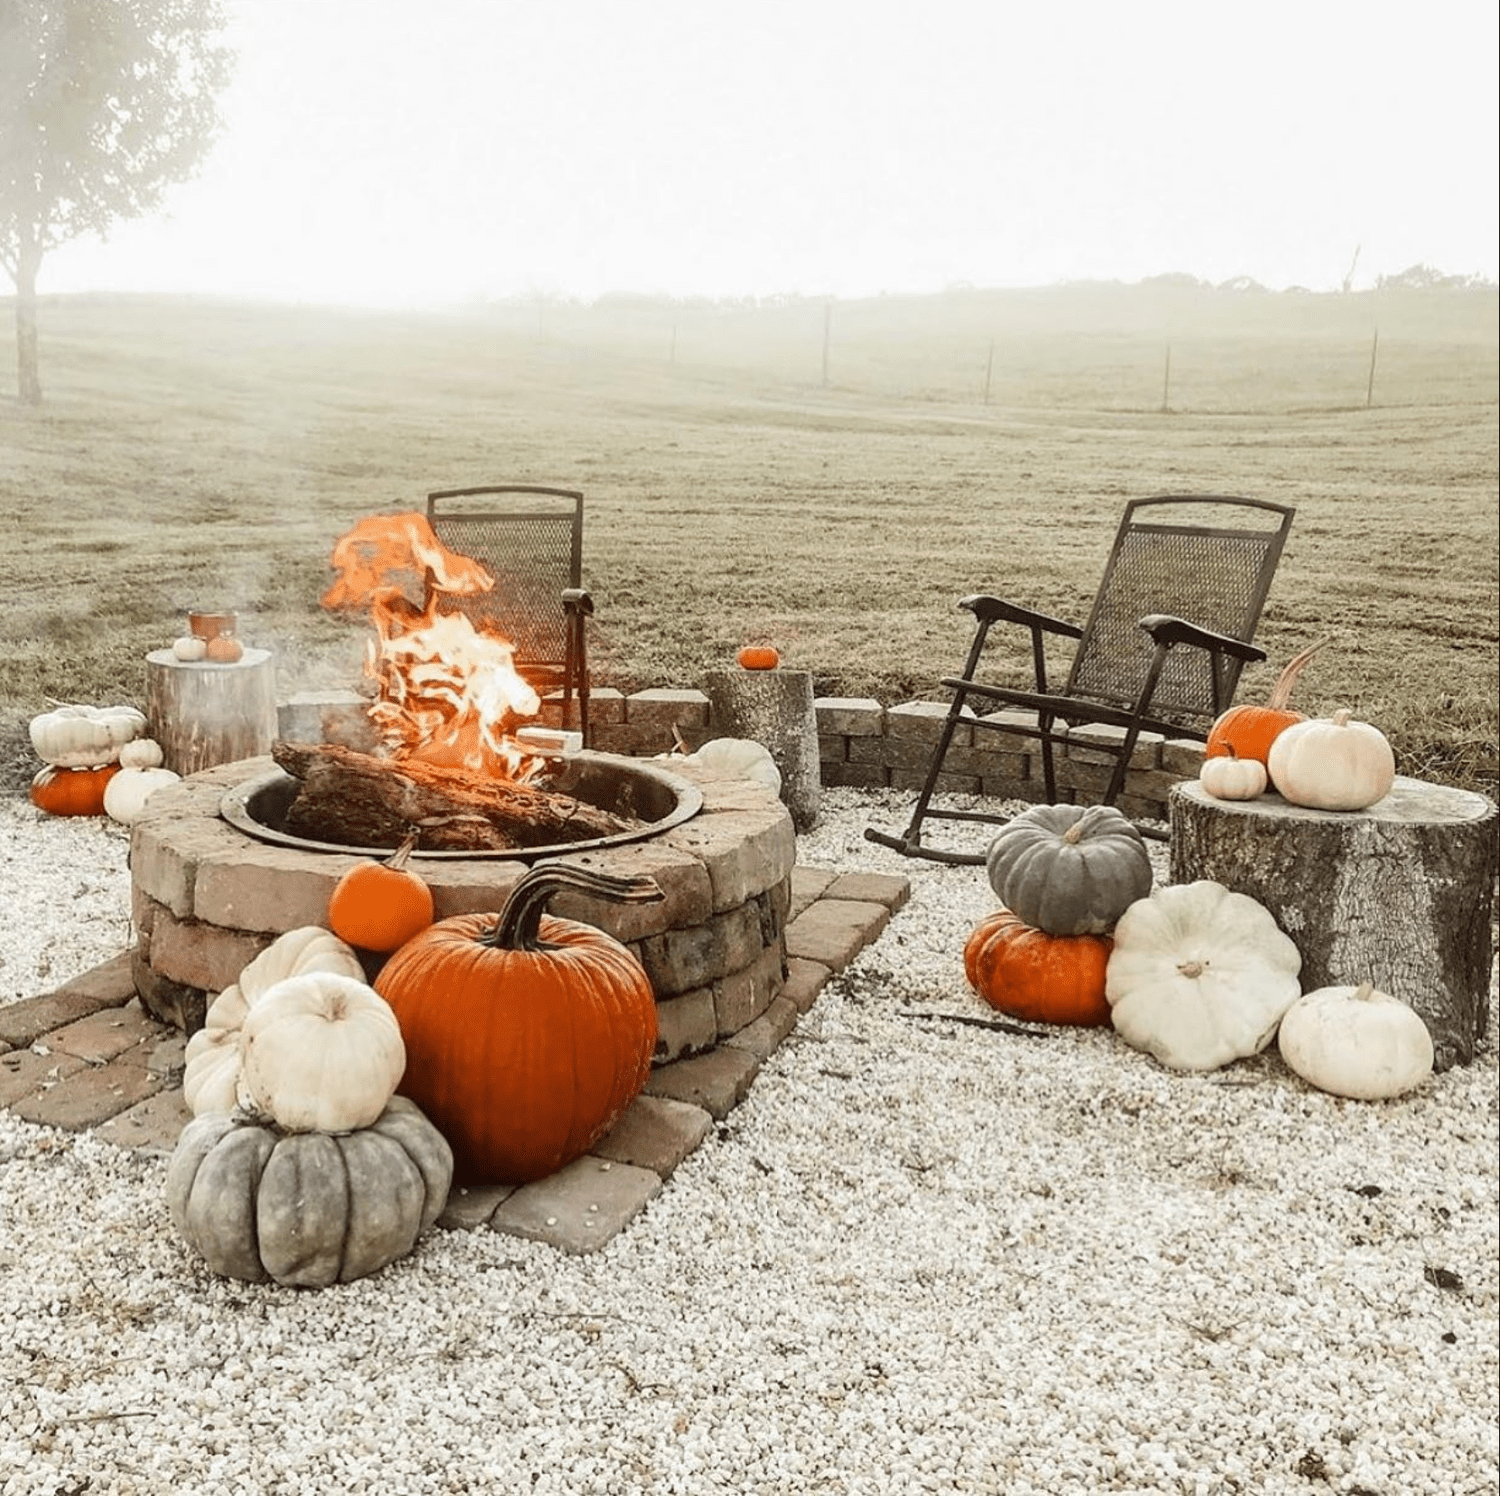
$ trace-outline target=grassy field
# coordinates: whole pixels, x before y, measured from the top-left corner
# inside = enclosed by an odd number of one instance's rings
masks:
[[[733,307],[618,300],[593,305],[474,306],[460,313],[380,314],[162,299],[56,298],[40,307],[43,406],[14,403],[12,310],[0,304],[0,492],[9,524],[0,566],[0,712],[5,783],[25,784],[24,720],[50,700],[141,700],[144,653],[171,640],[189,607],[237,608],[246,640],[276,650],[281,692],[354,683],[365,631],[319,611],[333,541],[363,515],[419,508],[428,489],[498,481],[546,482],[586,491],[585,579],[597,603],[591,646],[598,684],[692,686],[749,638],[768,638],[826,694],[874,696],[888,703],[924,695],[961,660],[968,632],[956,598],[984,589],[1069,617],[1084,612],[1125,499],[1160,492],[1231,492],[1297,505],[1298,513],[1259,636],[1274,665],[1325,632],[1335,639],[1305,676],[1298,704],[1311,713],[1348,705],[1389,732],[1403,772],[1495,792],[1497,719],[1497,296],[1493,290],[1270,295],[1162,284]],[[1270,666],[1246,675],[1241,700],[1265,691]]]

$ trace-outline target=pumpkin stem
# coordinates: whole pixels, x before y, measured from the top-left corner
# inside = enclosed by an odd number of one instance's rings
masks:
[[[1195,979],[1201,976],[1208,965],[1208,961],[1189,960],[1179,964],[1177,968],[1182,976],[1189,979]]]
[[[1352,996],[1353,1001],[1367,1002],[1373,999],[1374,990],[1372,982],[1366,981],[1359,984]]]
[[[1081,840],[1083,825],[1081,818],[1071,824],[1063,834],[1062,841],[1070,845],[1075,845]]]
[[[574,864],[552,863],[535,866],[511,889],[492,929],[479,938],[479,943],[494,949],[517,950],[539,950],[551,948],[539,938],[539,924],[547,903],[555,893],[569,889],[619,903],[659,901],[665,896],[655,880],[645,875],[622,878]]]
[[[1311,645],[1290,659],[1273,686],[1266,705],[1272,710],[1285,710],[1288,705],[1292,688],[1303,670],[1315,655],[1331,641],[1330,635]]]
[[[408,833],[395,851],[385,861],[385,866],[396,871],[402,871],[417,845],[420,833],[414,829]]]

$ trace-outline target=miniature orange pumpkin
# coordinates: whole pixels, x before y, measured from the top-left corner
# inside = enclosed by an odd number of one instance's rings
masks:
[[[780,662],[780,656],[778,650],[771,646],[747,646],[738,651],[737,662],[743,668],[749,670],[769,670],[777,668]]]
[[[1247,704],[1230,707],[1217,718],[1211,727],[1205,747],[1205,757],[1232,756],[1265,764],[1272,743],[1285,728],[1304,720],[1303,714],[1289,708],[1290,693],[1302,671],[1315,655],[1330,641],[1323,638],[1289,660],[1274,685],[1265,706]]]
[[[336,884],[330,897],[327,918],[328,928],[348,944],[375,952],[392,952],[434,922],[434,901],[429,885],[406,865],[418,838],[413,831],[385,862],[365,861],[348,870]]]
[[[34,776],[30,789],[30,801],[43,811],[56,816],[91,816],[104,814],[104,793],[110,781],[120,770],[118,762],[92,768],[62,768],[50,765],[43,768]]]
[[[438,921],[392,954],[374,984],[398,1017],[406,1050],[406,1068],[399,1089],[429,1116],[454,1149],[456,1178],[467,1183],[522,1183],[547,1176],[579,1156],[612,1127],[643,1086],[649,1073],[657,1032],[655,997],[645,972],[627,947],[594,926],[546,915],[542,907],[553,894],[567,888],[619,903],[661,899],[661,890],[649,877],[621,879],[562,863],[535,867],[513,888],[500,913],[465,914]]]
[[[207,641],[205,652],[208,661],[221,664],[238,662],[243,656],[243,646],[233,636],[220,634]]]
[[[1002,907],[981,920],[969,937],[964,950],[965,973],[971,985],[993,1008],[1026,1021],[1079,1026],[1101,1026],[1110,1022],[1110,1006],[1105,996],[1105,973],[1113,939],[1105,934],[1053,935],[1025,924],[1016,914]]]

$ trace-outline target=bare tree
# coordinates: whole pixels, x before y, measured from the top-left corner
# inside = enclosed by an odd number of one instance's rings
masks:
[[[225,21],[221,0],[0,0],[0,262],[16,286],[18,398],[29,405],[41,402],[37,355],[36,280],[46,252],[85,232],[104,236],[111,223],[148,214],[158,206],[167,188],[194,175],[221,127],[217,98],[229,76],[233,55],[220,39]]]

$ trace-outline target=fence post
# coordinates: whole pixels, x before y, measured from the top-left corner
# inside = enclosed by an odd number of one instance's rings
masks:
[[[1161,409],[1161,413],[1167,413],[1169,409],[1169,393],[1171,362],[1171,346],[1170,341],[1166,346]]]
[[[992,368],[993,364],[994,344],[993,338],[989,344],[988,354],[985,377],[983,403],[988,406],[990,400]]]
[[[1376,327],[1372,341],[1367,388],[1366,408],[1371,408],[1373,397],[1373,387],[1375,376],[1378,345],[1378,327]]]

